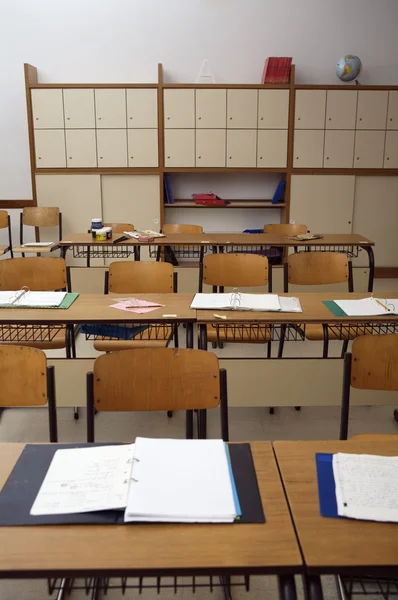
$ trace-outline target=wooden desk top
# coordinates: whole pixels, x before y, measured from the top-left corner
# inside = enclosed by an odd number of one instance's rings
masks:
[[[297,442],[287,441],[274,442],[274,449],[292,513],[304,559],[309,571],[313,573],[331,573],[356,572],[371,576],[378,569],[382,572],[392,568],[398,569],[398,524],[382,523],[344,519],[325,518],[320,515],[318,497],[315,457],[316,452],[334,453],[338,452],[357,453],[367,453],[379,455],[398,455],[398,434],[395,441],[301,441]]]
[[[107,295],[101,294],[81,294],[68,309],[14,309],[6,308],[0,309],[0,323],[40,324],[95,323],[100,322],[113,323],[123,323],[132,321],[153,322],[196,321],[196,311],[189,308],[193,297],[193,293],[179,294],[171,294],[125,294],[121,295],[111,294]],[[140,314],[111,308],[110,305],[129,297],[133,297],[159,303],[163,306],[145,314]],[[162,315],[177,315],[167,317]]]
[[[302,561],[270,442],[256,442],[251,444],[266,521],[262,524],[151,524],[92,526],[56,526],[0,527],[0,578],[10,577],[83,576],[151,574],[190,574],[194,571],[204,574],[229,573],[296,573],[302,571]],[[0,489],[2,488],[23,448],[23,444],[2,443],[0,447]]]
[[[120,243],[121,246],[132,245],[140,245],[144,246],[153,245],[167,246],[190,245],[200,246],[241,245],[245,246],[262,245],[284,246],[288,247],[295,246],[323,246],[327,245],[336,246],[372,246],[375,244],[360,234],[324,234],[322,238],[314,240],[300,241],[292,240],[283,235],[271,234],[214,233],[201,233],[199,234],[170,234],[161,238],[157,238],[153,241],[149,243],[136,240],[131,238]],[[92,246],[106,246],[113,245],[114,239],[118,239],[123,234],[116,234],[109,240],[102,242],[94,240],[90,234],[86,233],[70,234],[58,244],[61,246],[71,247],[75,245]]]
[[[302,308],[302,313],[265,312],[243,311],[197,310],[197,322],[202,324],[209,323],[227,324],[228,322],[235,323],[239,322],[244,323],[290,323],[295,324],[314,323],[321,323],[332,324],[348,322],[352,323],[377,322],[391,322],[398,321],[398,316],[391,315],[379,317],[336,317],[332,313],[323,303],[324,300],[332,300],[357,299],[369,297],[370,293],[319,293],[315,292],[301,293],[278,294],[281,296],[293,296],[299,298]],[[385,298],[398,298],[398,293],[384,292],[386,293],[378,292],[376,297]],[[221,315],[225,315],[228,319],[222,320],[214,317],[215,312]]]

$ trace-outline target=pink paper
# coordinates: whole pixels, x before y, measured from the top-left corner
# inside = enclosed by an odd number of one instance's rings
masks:
[[[163,305],[134,298],[129,299],[121,301],[117,303],[110,306],[110,307],[122,310],[129,312],[135,312],[133,313],[143,314],[151,312],[161,307],[165,307]]]

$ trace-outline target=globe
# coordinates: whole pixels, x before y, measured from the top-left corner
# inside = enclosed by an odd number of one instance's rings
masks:
[[[361,70],[362,65],[361,61],[358,56],[352,55],[347,55],[341,58],[340,58],[336,65],[336,73],[339,79],[344,82],[354,81],[359,75]]]

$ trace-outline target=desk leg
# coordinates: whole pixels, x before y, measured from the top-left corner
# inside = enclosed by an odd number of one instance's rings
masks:
[[[206,439],[207,437],[207,410],[205,409],[199,409],[197,412],[197,427],[198,439]]]
[[[297,596],[296,591],[295,580],[293,575],[279,575],[278,578],[278,582],[279,600],[296,600]]]
[[[369,263],[369,273],[368,288],[368,292],[373,292],[374,276],[375,265],[374,260],[374,255],[373,248],[369,246],[364,246],[366,247],[361,248],[366,251],[368,255]]]
[[[205,350],[207,350],[207,327],[205,324],[201,324],[200,326],[199,324],[199,345],[200,349]]]
[[[136,261],[140,261],[140,253],[141,247],[139,245],[135,245],[134,248],[134,260]]]
[[[189,348],[193,348],[193,323],[187,323],[186,326],[186,347]]]
[[[323,334],[324,338],[323,343],[323,358],[328,358],[329,341],[328,330],[328,326],[327,324],[323,324],[322,326],[323,330]]]
[[[66,259],[66,255],[68,248],[69,247],[63,246],[60,249],[60,257],[64,259]]]
[[[199,266],[199,276],[198,289],[199,293],[202,293],[203,289],[203,268],[204,252],[204,248],[202,245],[200,249]]]
[[[87,250],[87,266],[89,269],[90,265],[91,257],[90,251],[90,247],[88,245]]]
[[[186,413],[186,438],[189,439],[193,439],[193,410],[187,410]]]
[[[304,597],[308,600],[323,600],[323,594],[321,581],[320,576],[308,575],[303,575]]]

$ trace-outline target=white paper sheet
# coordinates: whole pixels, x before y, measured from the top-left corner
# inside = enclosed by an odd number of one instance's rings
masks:
[[[66,296],[66,292],[40,292],[26,291],[22,290],[12,291],[4,291],[0,292],[0,306],[8,306],[39,307],[58,307],[62,302]]]
[[[279,298],[280,308],[281,312],[292,312],[301,313],[302,311],[301,303],[300,303],[299,299],[295,297],[279,296]]]
[[[395,299],[377,299],[373,297],[356,300],[336,300],[335,303],[345,312],[347,316],[380,316],[397,313],[398,301]]]
[[[398,457],[385,457],[381,456],[338,453],[333,456],[333,470],[336,488],[336,495],[338,514],[345,517],[368,520],[398,522]]]
[[[72,514],[103,510],[118,509],[122,510],[126,507],[128,490],[134,449],[134,444],[57,450],[30,511],[31,515]]]
[[[23,244],[22,247],[49,247],[54,245],[54,242],[30,242]]]
[[[196,293],[190,307],[197,310],[248,310],[265,312],[270,311],[280,311],[280,305],[278,296],[274,294],[249,294],[235,292],[231,293],[219,293],[215,294],[209,293]]]
[[[205,522],[232,522],[237,517],[224,441],[218,440],[174,440],[137,438],[136,443],[126,512],[125,521]]]

